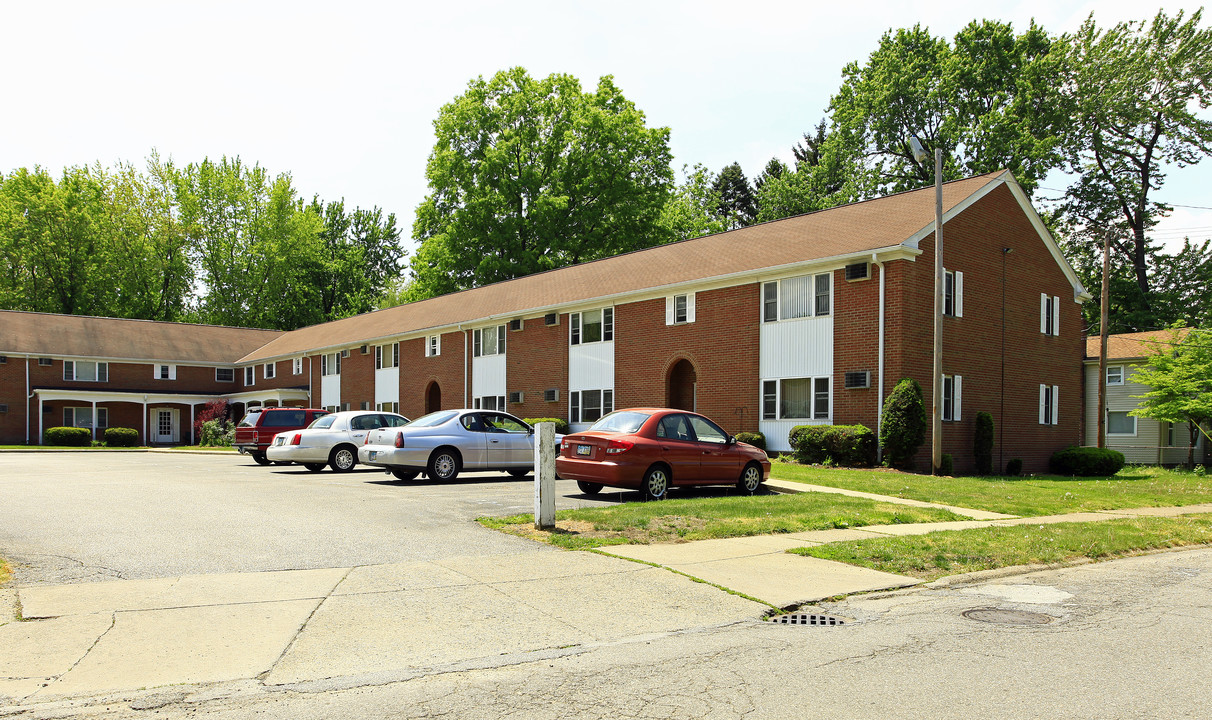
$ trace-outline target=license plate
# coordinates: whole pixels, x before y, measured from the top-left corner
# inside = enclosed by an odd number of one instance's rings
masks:
[[[586,445],[578,445],[577,447],[576,454],[582,456],[588,456],[592,455],[592,446]]]
[[[377,451],[368,451],[368,454],[369,460],[375,460],[377,455]]]

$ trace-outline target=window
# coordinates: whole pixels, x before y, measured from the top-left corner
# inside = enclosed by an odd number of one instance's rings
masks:
[[[38,358],[38,366],[51,366],[54,361],[50,358]]]
[[[176,380],[176,365],[154,365],[154,378],[161,380]]]
[[[473,406],[475,409],[492,410],[505,410],[505,396],[483,396],[475,398]]]
[[[1106,385],[1124,385],[1124,367],[1118,365],[1114,366],[1108,365],[1106,368]]]
[[[243,368],[244,382],[244,386],[253,386],[255,383],[255,367],[250,366],[250,367]]]
[[[1128,414],[1128,411],[1107,411],[1106,432],[1109,435],[1117,435],[1136,436],[1136,418]]]
[[[426,341],[426,357],[440,356],[440,335],[435,335],[433,336],[429,336]]]
[[[569,393],[570,403],[570,423],[588,423],[597,421],[604,415],[613,411],[613,389],[603,389],[601,390],[590,390],[574,391]]]
[[[361,401],[359,405],[359,410],[363,411],[367,411],[371,409],[371,403],[368,401]]]
[[[574,345],[599,342],[613,341],[613,308],[603,308],[603,309],[570,314],[570,343]]]
[[[93,428],[93,409],[89,407],[64,407],[64,426],[72,427]],[[96,410],[97,418],[97,429],[108,428],[108,409],[99,406]]]
[[[829,419],[831,403],[830,378],[826,377],[816,378],[792,378],[777,380],[767,380],[762,382],[762,419]]]
[[[1049,296],[1045,293],[1041,293],[1041,322],[1040,329],[1041,333],[1055,336],[1059,336],[1059,312],[1060,298],[1056,296]]]
[[[831,314],[831,273],[801,276],[763,283],[763,307],[762,316],[764,322],[773,322],[777,320],[787,320],[813,316],[825,316]]]
[[[500,325],[493,328],[477,329],[473,331],[473,356],[478,357],[505,354],[506,344],[505,335],[506,325]]]
[[[216,382],[234,382],[234,376],[235,370],[232,368],[215,368],[215,378]]]
[[[666,324],[670,325],[690,323],[694,322],[695,316],[695,297],[693,293],[670,296],[666,298]]]
[[[399,366],[399,347],[398,343],[393,343],[389,345],[381,345],[375,346],[375,365],[376,369],[394,368]]]
[[[712,422],[704,418],[692,415],[687,417],[694,431],[696,438],[699,442],[723,445],[727,444],[729,435]]]
[[[1039,406],[1039,424],[1054,425],[1058,424],[1058,386],[1040,385],[1039,390],[1040,403]]]
[[[942,404],[941,409],[943,421],[958,422],[961,418],[962,377],[957,375],[942,375]]]
[[[108,363],[98,362],[64,361],[63,379],[69,381],[104,382],[108,381]]]
[[[263,375],[264,379],[273,379],[276,374],[276,363],[267,363],[263,365]]]
[[[943,314],[950,317],[963,317],[963,272],[949,271],[944,269],[943,304]]]
[[[341,371],[341,353],[330,353],[321,356],[321,376],[330,376],[339,375]]]
[[[303,372],[303,357],[292,358],[292,375],[301,375]]]
[[[384,402],[377,404],[376,409],[381,412],[389,412],[397,414],[399,413],[399,402]]]

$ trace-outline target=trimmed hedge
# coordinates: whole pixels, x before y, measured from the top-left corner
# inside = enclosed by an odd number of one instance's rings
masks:
[[[556,434],[567,434],[571,433],[570,425],[567,421],[556,418],[523,418],[524,422],[532,426],[534,426],[541,422],[552,422],[556,424]]]
[[[54,427],[44,430],[44,444],[54,446],[89,447],[92,443],[92,434],[90,429],[77,427]]]
[[[1053,472],[1061,475],[1085,477],[1114,475],[1125,465],[1125,457],[1120,451],[1090,447],[1072,447],[1054,453],[1049,464]]]
[[[738,442],[743,442],[752,445],[766,451],[766,437],[760,432],[741,432],[736,434],[735,437]]]
[[[952,455],[948,454],[941,454],[938,476],[951,477],[954,477],[953,460]]]
[[[104,442],[109,447],[137,447],[139,439],[139,434],[137,430],[129,428],[117,427],[107,428],[104,433]]]
[[[881,444],[888,462],[891,466],[903,469],[911,469],[914,456],[924,442],[928,421],[923,402],[921,385],[915,380],[907,377],[898,382],[883,404]]]
[[[801,425],[793,428],[789,434],[789,440],[796,462],[811,464],[830,462],[838,465],[856,467],[868,466],[873,464],[876,446],[874,432],[863,425]]]

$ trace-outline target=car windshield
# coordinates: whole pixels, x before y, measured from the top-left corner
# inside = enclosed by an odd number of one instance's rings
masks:
[[[261,426],[264,427],[301,427],[305,425],[307,413],[303,410],[277,410],[275,411],[265,411]]]
[[[441,411],[429,414],[407,423],[406,427],[431,427],[443,424],[457,415],[459,411],[449,410],[447,411]]]
[[[631,411],[617,411],[604,416],[591,426],[588,430],[632,434],[636,432],[650,416],[649,414]]]
[[[319,429],[330,428],[337,418],[333,415],[325,415],[316,419],[309,427]]]
[[[238,425],[238,427],[255,427],[257,418],[260,414],[260,410],[247,413],[241,420]]]

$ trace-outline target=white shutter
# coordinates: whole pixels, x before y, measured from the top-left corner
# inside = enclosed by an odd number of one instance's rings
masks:
[[[1051,420],[1054,425],[1058,424],[1058,411],[1059,407],[1058,398],[1058,394],[1059,386],[1052,386],[1051,401]]]
[[[962,380],[962,376],[956,375],[953,378],[953,420],[957,422],[961,420]]]
[[[1042,384],[1039,387],[1039,410],[1038,414],[1039,418],[1039,424],[1044,424],[1046,419],[1045,414],[1045,409],[1047,401],[1047,386]]]
[[[687,322],[692,324],[695,320],[695,293],[687,293]]]
[[[1059,337],[1059,314],[1060,300],[1059,296],[1054,296],[1052,304],[1052,320],[1051,324],[1052,328],[1052,334]]]
[[[954,303],[955,317],[963,317],[963,273],[957,270],[954,274]],[[958,404],[957,406],[957,420],[958,418]],[[958,396],[958,385],[957,387],[957,398]]]
[[[675,322],[676,303],[675,296],[667,296],[666,299],[666,320],[665,318],[666,325],[673,325]]]
[[[1045,293],[1041,293],[1040,318],[1040,332],[1046,334],[1050,334],[1049,322],[1048,303],[1049,298]]]

